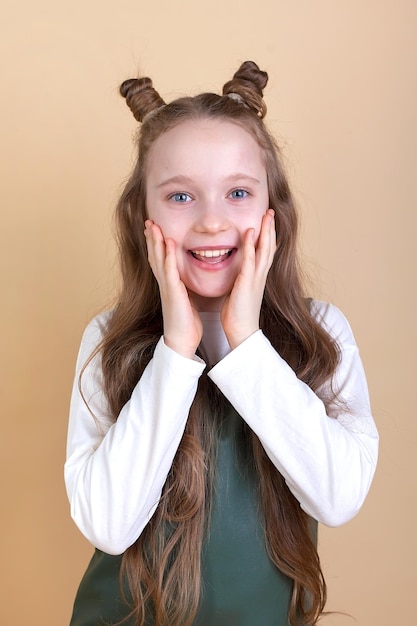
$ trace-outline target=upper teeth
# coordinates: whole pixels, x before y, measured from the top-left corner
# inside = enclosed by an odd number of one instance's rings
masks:
[[[205,257],[217,257],[222,256],[230,252],[230,249],[220,249],[218,250],[194,250],[193,253],[200,256]]]

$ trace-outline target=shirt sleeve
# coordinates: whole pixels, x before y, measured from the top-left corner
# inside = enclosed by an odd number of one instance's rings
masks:
[[[336,415],[328,416],[323,401],[318,396],[327,389],[318,390],[318,395],[296,377],[295,373],[276,351],[261,331],[254,333],[207,373],[259,438],[268,456],[283,476],[289,488],[304,510],[315,519],[329,526],[341,525],[351,519],[359,510],[365,499],[375,472],[378,452],[378,434],[372,417],[366,380],[358,349],[348,322],[337,307],[314,301],[312,312],[330,335],[336,339],[340,348],[341,359],[332,381],[332,387],[338,395]]]
[[[67,459],[65,465],[65,481],[73,519],[81,531],[94,546],[109,554],[121,554],[137,539],[156,509],[167,476],[184,431],[190,407],[196,392],[198,382],[205,365],[198,357],[194,360],[183,357],[166,346],[161,338],[146,369],[116,421],[110,417],[103,392],[100,356],[95,356],[81,375],[81,393],[79,387],[80,371],[101,339],[101,321],[96,318],[86,329],[80,347],[71,402],[67,444]]]

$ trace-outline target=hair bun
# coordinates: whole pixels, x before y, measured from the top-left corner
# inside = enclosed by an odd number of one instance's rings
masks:
[[[246,105],[256,113],[261,118],[265,117],[267,109],[263,97],[263,91],[267,84],[268,80],[268,76],[267,72],[261,70],[255,62],[251,61],[245,61],[239,68],[231,80],[226,83],[223,88],[223,95],[227,95],[231,93],[237,94],[241,96]]]
[[[120,87],[120,94],[124,97],[136,120],[142,122],[146,115],[159,108],[165,105],[165,103],[157,91],[153,87],[152,80],[146,76],[141,78],[128,79],[123,82]]]

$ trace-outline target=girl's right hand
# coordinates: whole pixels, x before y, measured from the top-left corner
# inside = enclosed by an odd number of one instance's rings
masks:
[[[167,346],[184,356],[188,358],[193,358],[201,340],[203,330],[201,320],[197,310],[192,306],[186,287],[180,278],[176,263],[175,242],[171,239],[165,239],[159,226],[150,220],[146,220],[144,233],[147,245],[149,263],[159,286],[163,316],[164,332],[164,340]]]

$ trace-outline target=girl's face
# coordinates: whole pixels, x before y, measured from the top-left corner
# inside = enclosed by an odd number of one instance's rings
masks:
[[[206,119],[183,122],[160,136],[155,142],[149,155],[146,185],[146,197],[148,217],[160,227],[165,238],[175,240],[177,264],[180,276],[199,311],[220,308],[223,298],[231,292],[242,263],[244,233],[251,228],[255,228],[255,242],[258,238],[262,218],[269,206],[267,176],[261,149],[253,137],[246,131],[232,122]]]

